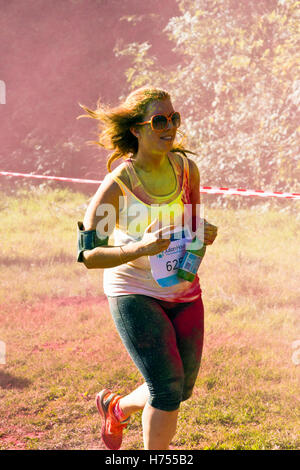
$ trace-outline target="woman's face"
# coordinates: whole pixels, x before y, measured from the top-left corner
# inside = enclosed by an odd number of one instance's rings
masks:
[[[177,128],[173,126],[172,122],[169,121],[166,129],[159,131],[152,130],[150,123],[135,127],[135,131],[134,133],[138,139],[139,143],[139,151],[146,151],[147,153],[160,154],[165,154],[171,150],[176,134]],[[148,106],[143,121],[149,121],[153,115],[162,114],[169,116],[175,111],[169,98],[163,100],[153,101]]]

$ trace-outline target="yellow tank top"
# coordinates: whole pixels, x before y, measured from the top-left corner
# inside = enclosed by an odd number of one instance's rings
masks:
[[[184,167],[183,176],[181,167],[176,160],[171,151],[168,155],[176,178],[176,187],[171,193],[163,196],[154,196],[147,191],[136,173],[130,157],[104,178],[111,178],[118,183],[123,195],[121,208],[119,214],[119,222],[114,229],[113,235],[114,245],[118,246],[141,240],[147,226],[156,218],[161,218],[163,227],[172,224],[181,226],[184,207],[189,201],[188,185],[189,181],[189,166],[187,158],[183,156]],[[104,268],[103,279],[103,285],[104,293],[108,296],[114,296],[130,294],[141,294],[172,302],[190,302],[196,300],[201,294],[201,290],[198,276],[191,282],[181,280],[178,284],[162,287],[153,276],[149,256],[143,256],[135,260],[112,268]],[[125,169],[130,179],[131,190],[115,175],[120,171],[121,166]]]

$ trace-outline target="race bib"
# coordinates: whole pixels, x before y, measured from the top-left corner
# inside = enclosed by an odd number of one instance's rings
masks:
[[[185,280],[177,276],[177,272],[186,252],[186,243],[190,242],[192,238],[186,238],[185,232],[181,230],[178,232],[174,232],[170,238],[171,242],[166,250],[156,255],[148,257],[150,262],[152,276],[160,287],[167,287],[178,284],[182,282],[186,282]]]

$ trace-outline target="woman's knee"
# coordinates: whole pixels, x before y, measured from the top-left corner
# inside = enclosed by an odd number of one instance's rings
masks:
[[[181,400],[182,402],[187,400],[192,396],[193,392],[193,388],[188,388],[190,389],[184,389],[182,396],[182,400]]]
[[[198,373],[199,369],[199,367],[195,367],[195,368],[192,373],[188,374],[185,375],[185,380],[184,380],[182,396],[182,401],[186,401],[187,400],[192,396],[194,388]]]
[[[171,379],[164,383],[156,386],[150,385],[148,384],[150,395],[148,403],[155,408],[165,411],[174,411],[178,409],[182,400],[183,394],[184,376]]]

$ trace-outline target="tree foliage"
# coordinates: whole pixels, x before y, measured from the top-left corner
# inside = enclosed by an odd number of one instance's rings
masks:
[[[300,170],[299,155],[300,53],[300,1],[286,0],[239,1],[235,0],[179,0],[180,15],[170,19],[164,30],[165,34],[174,43],[174,51],[182,56],[179,63],[163,66],[151,55],[150,43],[133,43],[116,50],[116,54],[131,57],[131,64],[127,71],[128,88],[132,89],[144,85],[149,84],[167,88],[171,93],[174,103],[184,116],[184,127],[190,148],[197,151],[196,160],[200,168],[202,185],[299,192],[298,183]]]

